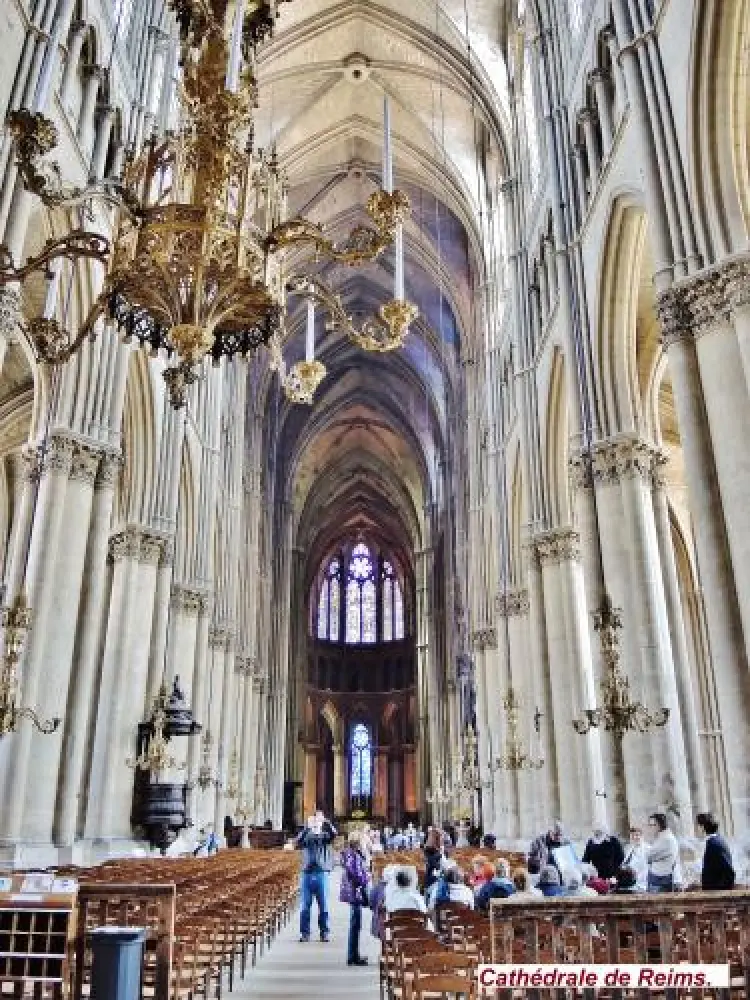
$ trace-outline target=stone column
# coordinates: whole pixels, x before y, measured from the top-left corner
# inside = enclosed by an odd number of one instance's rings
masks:
[[[138,564],[141,548],[141,536],[138,528],[130,527],[110,538],[109,553],[113,566],[106,637],[102,659],[98,707],[92,748],[86,833],[87,839],[125,837],[129,831],[115,828],[116,795],[128,795],[123,782],[126,758],[134,756],[135,742],[123,730],[122,719],[127,710],[127,666],[130,662],[130,644],[132,636],[133,614],[139,579]],[[137,706],[139,717],[143,706],[142,697]]]
[[[665,463],[662,456],[654,468],[652,498],[669,625],[671,644],[682,721],[686,763],[691,795],[694,806],[700,809],[708,803],[702,754],[698,732],[698,719],[685,630],[669,513],[665,480],[658,467]]]
[[[574,161],[574,172],[579,209],[578,218],[580,224],[585,217],[588,205],[588,196],[586,184],[586,172],[585,149],[580,143],[576,143],[573,147]]]
[[[61,534],[65,500],[73,453],[73,440],[60,435],[51,439],[46,451],[41,457],[43,463],[35,514],[33,518],[27,563],[22,554],[18,567],[17,587],[9,591],[9,600],[13,598],[18,588],[26,589],[33,614],[32,623],[20,665],[19,701],[21,705],[36,708],[42,683],[45,628],[54,597],[55,579],[55,561]],[[5,806],[0,817],[0,840],[13,843],[21,837],[24,802],[28,781],[33,728],[29,722],[22,722],[13,737],[6,774],[4,801]],[[25,539],[22,543],[22,553],[25,549]]]
[[[311,815],[315,812],[317,803],[317,753],[315,747],[305,747],[305,761],[303,795],[303,804],[304,816],[307,817]]]
[[[560,800],[560,817],[574,839],[581,839],[591,827],[597,810],[596,791],[602,787],[602,764],[598,733],[593,731],[582,737],[573,730],[572,721],[580,716],[582,708],[595,704],[596,700],[583,578],[580,562],[579,536],[569,528],[537,534],[533,540],[542,571],[547,637],[551,670],[552,718],[548,720],[554,730],[554,743]]]
[[[192,682],[192,706],[195,719],[202,727],[203,731],[189,736],[189,749],[188,782],[191,787],[189,814],[195,823],[198,817],[199,796],[202,790],[195,784],[201,763],[202,742],[206,732],[210,727],[206,678],[208,666],[209,627],[211,610],[208,596],[204,594],[199,607],[196,628],[196,635]]]
[[[98,124],[91,164],[90,179],[94,181],[100,180],[104,177],[106,165],[106,159],[109,148],[115,116],[115,109],[109,106],[102,108]]]
[[[78,824],[83,813],[82,802],[85,758],[91,736],[90,719],[103,625],[103,617],[106,592],[108,532],[111,520],[115,481],[121,464],[121,457],[113,452],[104,452],[96,476],[79,616],[81,624],[76,636],[71,692],[66,713],[54,840],[57,845],[71,847],[79,831]]]
[[[589,75],[593,88],[596,101],[598,116],[602,132],[603,154],[606,160],[611,150],[614,139],[614,125],[610,100],[609,77],[603,70],[597,69]]]
[[[748,678],[748,664],[737,597],[728,550],[723,513],[706,414],[697,354],[692,330],[693,322],[689,296],[677,285],[658,296],[658,311],[667,352],[684,460],[712,661],[715,675],[720,725],[732,814],[726,817],[727,833],[738,836],[748,830],[747,760],[750,753],[750,740],[746,723],[750,710],[750,684]]]
[[[348,811],[347,805],[348,801],[347,786],[346,752],[344,747],[340,744],[336,744],[333,749],[334,761],[334,814],[337,816],[345,815]]]
[[[70,109],[73,86],[78,72],[82,48],[87,28],[86,21],[80,20],[72,23],[68,52],[60,89],[60,101],[66,109]]]
[[[84,154],[88,153],[92,150],[94,134],[94,121],[97,97],[102,78],[103,71],[100,66],[87,66],[85,70],[83,93],[78,128],[78,138]]]
[[[730,261],[723,269],[722,275],[727,304],[731,312],[733,319],[747,385],[750,386],[750,256],[745,256],[737,260]]]
[[[68,724],[67,713],[70,695],[69,690],[94,491],[94,481],[99,463],[99,453],[86,445],[74,444],[70,476],[66,492],[63,520],[68,530],[61,531],[57,550],[52,558],[50,567],[54,578],[54,595],[42,625],[44,641],[38,652],[43,663],[54,664],[54,669],[45,671],[44,683],[39,686],[38,710],[41,718],[59,718]],[[27,784],[21,835],[24,840],[51,844],[64,732],[62,725],[53,735],[45,735],[31,730],[30,755],[33,765],[33,782]]]
[[[578,114],[578,120],[583,127],[589,170],[589,175],[592,195],[597,184],[601,169],[601,162],[596,133],[596,116],[593,110],[585,108]]]
[[[615,119],[618,123],[628,103],[627,87],[621,64],[616,35],[612,29],[608,28],[603,32],[602,37],[608,49],[613,69],[614,87]]]

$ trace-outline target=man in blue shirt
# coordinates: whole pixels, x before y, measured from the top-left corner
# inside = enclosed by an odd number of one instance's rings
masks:
[[[333,865],[333,858],[331,844],[336,834],[335,829],[319,809],[316,814],[308,818],[306,826],[296,839],[295,846],[303,851],[301,883],[300,942],[308,942],[310,937],[311,910],[313,899],[317,900],[319,928],[321,941],[326,943],[329,939],[328,888],[329,874]]]

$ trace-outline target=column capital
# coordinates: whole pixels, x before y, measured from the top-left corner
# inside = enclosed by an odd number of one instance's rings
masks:
[[[610,84],[611,76],[609,72],[601,67],[597,67],[589,73],[589,79],[593,86]]]
[[[171,591],[171,604],[175,611],[182,612],[188,615],[197,615],[200,611],[203,605],[205,598],[205,594],[200,590],[180,584],[173,584]]]
[[[20,289],[17,285],[6,284],[0,288],[0,335],[10,339],[17,332],[22,314],[22,301]]]
[[[662,326],[662,342],[667,349],[673,341],[692,337],[696,338],[710,331],[717,323],[732,322],[736,310],[750,305],[750,255],[732,258],[680,281],[663,291],[657,298],[657,314]]]
[[[145,529],[141,531],[139,561],[144,564],[159,565],[161,559],[165,548],[168,544],[169,540],[165,535]]]
[[[541,566],[550,565],[556,565],[569,561],[578,561],[581,555],[580,544],[580,536],[578,532],[569,528],[561,528],[537,534],[533,539],[533,546]]]
[[[118,562],[125,559],[137,559],[140,553],[140,533],[136,527],[128,527],[123,530],[111,536],[109,540],[109,558],[114,562]]]
[[[123,454],[118,451],[106,450],[101,453],[95,481],[95,489],[113,489],[120,471],[123,465]]]
[[[579,123],[585,126],[592,125],[598,120],[598,116],[595,110],[586,106],[579,110],[576,117]]]
[[[77,19],[71,22],[69,31],[70,31],[71,40],[78,36],[84,37],[83,36],[87,28],[87,22],[82,19]]]
[[[70,480],[80,482],[92,484],[95,482],[102,455],[99,450],[89,445],[78,443],[74,446],[70,475]]]
[[[53,434],[45,446],[39,447],[42,455],[42,472],[44,473],[48,471],[70,475],[72,469],[74,452],[78,445],[76,438],[63,432]]]
[[[229,652],[233,648],[234,638],[234,633],[232,629],[226,625],[222,624],[213,624],[209,627],[208,638],[209,646],[215,649],[220,649],[225,652]]]
[[[492,627],[474,630],[471,634],[471,645],[473,650],[480,652],[497,649],[498,645],[496,628]]]
[[[507,617],[522,616],[528,614],[530,610],[529,592],[525,589],[518,589],[520,590],[509,591],[505,594],[497,594],[495,600],[495,609],[500,617]]]

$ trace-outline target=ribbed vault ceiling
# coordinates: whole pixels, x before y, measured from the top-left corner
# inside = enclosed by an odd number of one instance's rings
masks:
[[[420,307],[420,317],[404,350],[385,358],[366,354],[317,323],[317,352],[329,371],[312,409],[283,406],[276,464],[277,488],[293,504],[297,545],[308,553],[311,566],[334,546],[342,534],[370,533],[407,555],[424,543],[424,507],[446,491],[440,482],[450,415],[459,396],[460,357],[465,341],[473,335],[476,285],[482,272],[479,199],[487,160],[503,163],[506,93],[502,55],[504,5],[496,0],[392,0],[295,0],[282,6],[275,40],[263,48],[259,64],[260,102],[257,118],[257,144],[275,143],[290,182],[290,211],[303,213],[339,237],[366,218],[362,206],[381,181],[383,95],[391,100],[395,183],[411,197],[412,215],[405,229],[406,295]],[[393,295],[393,254],[361,269],[315,264],[355,316],[368,314]],[[303,308],[291,305],[284,353],[289,364],[303,357]]]

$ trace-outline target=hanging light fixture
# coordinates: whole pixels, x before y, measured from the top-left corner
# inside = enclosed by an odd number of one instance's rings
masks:
[[[504,752],[491,764],[493,770],[519,771],[526,770],[537,770],[544,766],[544,759],[541,755],[535,756],[527,752],[519,732],[519,712],[521,707],[514,689],[511,685],[502,701],[506,717],[506,735]],[[537,708],[534,717],[534,730],[539,734],[539,729],[541,714]]]
[[[26,186],[48,206],[70,208],[100,197],[116,209],[113,241],[78,229],[46,246],[41,254],[17,268],[4,248],[0,253],[0,283],[17,282],[59,257],[99,260],[108,267],[103,289],[77,332],[66,331],[51,317],[28,324],[27,331],[39,358],[51,364],[64,363],[96,329],[99,320],[108,315],[126,336],[170,358],[164,375],[172,405],[180,408],[204,358],[245,356],[268,343],[290,399],[308,402],[326,370],[311,356],[287,373],[279,363],[288,291],[302,293],[330,311],[331,322],[366,350],[389,350],[401,345],[417,309],[403,298],[403,263],[398,264],[394,299],[381,307],[378,318],[357,329],[333,290],[317,277],[287,273],[285,256],[293,247],[313,248],[316,257],[356,265],[373,260],[400,236],[410,201],[401,191],[393,190],[389,124],[386,120],[384,187],[372,194],[365,205],[372,224],[356,226],[342,244],[329,239],[321,226],[301,217],[287,218],[287,183],[274,147],[266,151],[255,148],[254,110],[258,92],[254,66],[257,46],[272,34],[279,4],[275,0],[247,4],[242,0],[166,0],[180,25],[182,74],[179,129],[150,141],[140,155],[127,157],[122,178],[75,191],[62,185],[59,168],[44,159],[59,141],[54,124],[39,113],[22,110],[9,114],[8,123],[15,137],[19,170]]]
[[[150,723],[150,733],[147,745],[136,758],[127,758],[126,763],[129,768],[149,772],[157,777],[167,770],[174,769],[184,770],[186,763],[179,764],[169,753],[167,730],[167,695],[166,688],[163,683],[155,700]]]
[[[620,633],[622,629],[622,610],[613,607],[610,596],[605,593],[600,608],[593,613],[594,629],[599,632],[604,671],[601,683],[602,701],[599,707],[585,710],[582,718],[573,720],[573,727],[578,734],[585,735],[593,728],[601,728],[620,737],[629,732],[645,733],[654,728],[665,727],[671,711],[665,706],[650,712],[642,702],[631,700],[629,682],[620,665]]]
[[[425,796],[427,802],[432,805],[443,805],[450,801],[453,797],[453,791],[449,788],[444,773],[442,763],[435,766],[435,782],[433,787],[426,789]]]

